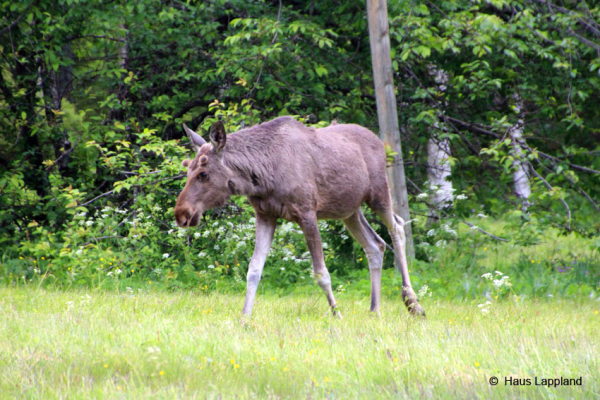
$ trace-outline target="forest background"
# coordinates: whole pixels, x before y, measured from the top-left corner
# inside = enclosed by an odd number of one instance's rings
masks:
[[[160,0],[118,1],[36,0],[2,3],[0,21],[0,278],[4,284],[67,287],[195,289],[205,291],[242,291],[254,240],[252,211],[244,198],[234,198],[224,207],[207,214],[197,230],[181,230],[174,225],[173,205],[186,180],[180,161],[191,156],[191,147],[181,128],[182,122],[204,134],[212,123],[221,118],[231,132],[286,114],[316,127],[337,123],[356,123],[378,131],[365,2],[359,1],[182,1]],[[395,0],[388,3],[392,60],[414,238],[413,283],[420,292],[455,298],[502,296],[600,296],[600,8],[590,2],[562,0],[414,1]],[[282,222],[264,272],[261,290],[313,292],[317,289],[310,278],[311,266],[303,236],[296,225]],[[366,256],[338,221],[321,222],[327,263],[337,290],[369,291]],[[386,253],[385,296],[401,296],[390,251]],[[512,285],[498,285],[481,276],[499,270]],[[370,213],[368,219],[387,242],[386,231]]]

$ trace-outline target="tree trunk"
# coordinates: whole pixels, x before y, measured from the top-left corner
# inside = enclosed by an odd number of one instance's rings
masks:
[[[453,196],[453,191],[452,182],[448,179],[451,174],[451,166],[448,160],[451,155],[450,148],[450,144],[447,134],[447,128],[444,123],[435,123],[430,131],[430,136],[427,147],[427,173],[429,184],[429,188],[432,194],[430,200],[431,206],[427,224],[430,225],[439,221],[439,210],[452,206]],[[432,64],[428,68],[429,74],[434,80],[437,86],[437,92],[442,96],[447,88],[448,76],[447,72]],[[446,104],[444,100],[440,101],[434,99],[432,106],[436,108],[439,119],[442,120]]]
[[[450,156],[450,144],[448,138],[439,139],[434,132],[428,141],[427,150],[428,154],[427,163],[427,174],[431,193],[430,202],[432,206],[429,215],[428,224],[434,223],[439,221],[438,210],[452,206],[453,196],[453,191],[452,182],[448,179],[451,174],[451,166],[448,160]]]
[[[128,41],[128,34],[125,32],[123,36],[124,41],[118,51],[118,64],[121,69],[127,70],[128,66],[128,58],[129,54]],[[123,83],[122,79],[116,89],[117,93],[117,97],[121,103],[125,102],[129,96],[129,86]],[[122,121],[126,119],[126,115],[124,113],[125,107],[121,107],[120,109],[111,109],[111,112],[109,114],[109,119],[113,121],[117,120]],[[119,29],[123,30],[127,29],[125,24],[121,23],[119,25]]]
[[[394,211],[405,220],[406,246],[406,253],[409,258],[414,258],[414,248],[407,193],[405,174],[402,154],[395,94],[393,80],[390,50],[389,30],[386,0],[367,0],[367,8],[371,53],[380,135],[381,139],[397,153],[393,166],[387,170],[390,188],[394,205]]]
[[[521,97],[517,93],[513,97],[515,102],[514,107],[515,111],[518,115],[518,121],[510,128],[509,132],[512,142],[514,160],[513,165],[514,170],[513,175],[514,190],[516,195],[521,199],[523,203],[522,207],[525,211],[530,204],[528,199],[531,194],[531,191],[529,179],[530,172],[524,158],[524,154],[522,149],[520,143],[524,142],[523,133],[524,126],[523,113],[523,102]]]

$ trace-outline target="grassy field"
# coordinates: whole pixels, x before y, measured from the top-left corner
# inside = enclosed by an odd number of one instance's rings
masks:
[[[553,299],[521,303],[508,300],[492,305],[489,314],[481,313],[477,303],[424,300],[428,317],[425,321],[409,317],[399,300],[385,299],[381,319],[368,314],[368,298],[357,299],[347,295],[340,298],[344,319],[338,320],[326,315],[325,298],[317,291],[314,296],[258,296],[253,320],[247,325],[240,324],[239,313],[243,300],[241,295],[147,292],[110,293],[101,291],[49,291],[24,288],[13,289],[1,288],[0,294],[0,396],[4,399],[22,398],[43,399],[74,398],[169,398],[364,398],[572,398],[587,399],[600,398],[600,303],[587,299],[567,301]],[[535,378],[582,378],[582,386],[535,387]],[[532,379],[532,386],[506,386],[505,377]],[[493,375],[501,381],[496,387],[487,383]]]

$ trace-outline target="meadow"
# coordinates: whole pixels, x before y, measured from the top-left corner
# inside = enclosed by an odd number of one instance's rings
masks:
[[[199,291],[169,292],[153,288],[116,290],[53,290],[30,286],[0,289],[0,398],[40,399],[79,398],[118,399],[315,398],[340,399],[408,398],[515,399],[589,399],[600,398],[599,302],[585,297],[568,300],[553,298],[519,300],[515,297],[493,301],[483,313],[478,302],[425,298],[421,301],[427,312],[427,319],[411,318],[398,298],[384,297],[381,318],[368,314],[369,299],[346,292],[337,293],[344,319],[338,320],[327,314],[326,301],[320,292],[283,295],[259,294],[252,319],[244,323],[238,318],[244,297],[240,294],[203,293]],[[582,386],[536,387],[534,378],[582,378]],[[531,379],[531,386],[506,386],[505,378]],[[500,380],[496,387],[488,383],[493,376]]]

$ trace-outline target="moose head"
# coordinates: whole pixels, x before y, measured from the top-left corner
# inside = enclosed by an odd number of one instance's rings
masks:
[[[193,149],[197,153],[193,160],[185,159],[182,166],[187,167],[187,183],[178,197],[175,209],[175,215],[178,226],[183,227],[197,226],[202,215],[206,210],[220,206],[227,200],[232,193],[230,178],[233,172],[223,164],[223,150],[226,144],[227,138],[224,126],[222,121],[218,121],[210,127],[210,143],[206,142],[203,138],[184,124],[183,127],[191,141]]]

